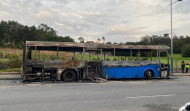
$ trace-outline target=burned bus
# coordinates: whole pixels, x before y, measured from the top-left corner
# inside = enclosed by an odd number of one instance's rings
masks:
[[[139,78],[144,78],[148,79],[155,78],[167,78],[170,74],[168,46],[161,46],[139,45],[122,45],[114,44],[92,43],[93,42],[87,43],[61,42],[55,42],[33,41],[26,41],[25,48],[24,46],[23,53],[22,78],[25,81],[42,80],[53,80],[72,81],[92,79],[102,78],[107,79],[116,79]],[[163,55],[167,58],[167,63],[161,63],[160,56]],[[52,54],[54,56],[48,56]],[[70,58],[66,58],[68,55]],[[42,53],[46,53],[45,55]]]

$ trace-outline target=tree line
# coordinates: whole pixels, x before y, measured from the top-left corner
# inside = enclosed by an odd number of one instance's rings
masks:
[[[166,45],[170,47],[171,45],[171,39],[168,34],[163,34],[165,35],[150,35],[152,36],[147,35],[143,37],[140,38],[142,39],[138,42],[127,42],[124,44],[133,45]],[[190,36],[186,35],[187,36],[181,36],[183,35],[179,36],[175,35],[173,37],[173,52],[176,54],[182,54],[183,57],[189,57],[190,55]]]
[[[1,21],[0,24],[0,46],[3,47],[8,47],[23,48],[25,41],[50,41],[67,42],[74,42],[74,38],[73,40],[70,36],[65,36],[65,37],[57,35],[57,32],[52,28],[45,24],[40,24],[40,25],[36,27],[37,26],[31,26],[23,25],[15,21]]]
[[[171,37],[170,39],[169,34],[166,34],[162,35],[147,35],[143,36],[139,42],[130,42],[120,43],[118,44],[134,45],[165,45],[170,47],[171,49]],[[190,57],[190,36],[186,35],[186,36],[181,35],[181,36],[174,35],[173,38],[173,52],[176,54],[182,54],[183,57]],[[119,43],[114,43],[108,42],[105,44],[117,44]]]

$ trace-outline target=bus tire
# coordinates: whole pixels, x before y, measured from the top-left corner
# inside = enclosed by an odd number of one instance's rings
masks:
[[[153,76],[153,71],[152,71],[149,69],[145,71],[144,75],[145,79],[150,80]]]
[[[63,72],[62,75],[62,80],[66,82],[71,82],[76,81],[76,72],[72,70],[67,70]]]

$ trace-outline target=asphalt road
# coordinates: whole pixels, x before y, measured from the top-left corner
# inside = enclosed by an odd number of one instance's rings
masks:
[[[42,83],[38,83],[22,84],[17,80],[0,80],[0,111],[62,111],[176,111],[187,102],[190,102],[190,76],[180,77],[174,77],[174,79],[166,80],[162,80],[158,79],[154,80],[138,80],[116,81],[110,81],[103,83],[61,83],[63,82],[55,83],[48,83],[50,82]]]

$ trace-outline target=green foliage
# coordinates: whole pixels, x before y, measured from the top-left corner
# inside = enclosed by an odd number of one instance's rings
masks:
[[[81,42],[79,43],[84,43],[84,38],[83,37],[79,37],[78,40]]]
[[[147,35],[143,37],[141,37],[141,41],[139,42],[128,42],[125,44],[132,45],[162,45],[171,46],[171,40],[168,34],[166,34],[162,36],[155,35],[149,36]],[[186,44],[190,43],[190,36],[179,36],[179,37],[175,35],[173,38],[173,50],[174,48],[173,52],[177,54],[180,54],[182,50],[181,47],[185,46],[183,45]]]
[[[2,62],[0,60],[0,70],[7,68],[6,67],[6,65]]]
[[[0,61],[4,63],[5,62],[9,61],[9,59],[5,58],[0,58]]]
[[[58,42],[74,42],[74,39],[72,38],[69,37],[71,36],[64,36],[66,37],[59,36],[58,38]]]
[[[3,58],[3,52],[0,52],[0,58]]]
[[[0,70],[0,72],[21,72],[21,68],[8,68],[10,69],[6,69]]]
[[[7,67],[12,68],[20,68],[21,66],[21,58],[17,55],[11,55],[8,62],[7,63]]]
[[[113,44],[111,42],[107,42],[106,44]]]
[[[183,46],[182,51],[182,56],[185,57],[190,57],[190,44],[187,44]]]
[[[63,36],[58,36],[56,31],[52,28],[45,24],[41,24],[37,27],[33,26],[25,26],[15,21],[1,21],[0,24],[0,46],[5,47],[23,48],[25,41],[51,41],[68,42],[74,42],[74,40],[68,36],[62,37]]]

